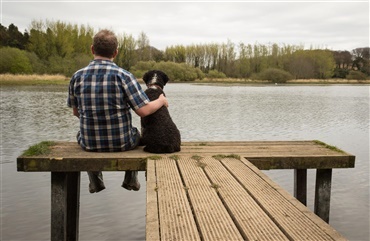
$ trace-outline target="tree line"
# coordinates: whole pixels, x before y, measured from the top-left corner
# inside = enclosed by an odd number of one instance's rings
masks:
[[[370,76],[369,53],[369,47],[356,48],[351,51],[334,51],[326,49],[306,49],[301,45],[279,45],[275,43],[265,44],[250,44],[240,43],[236,44],[229,40],[225,43],[208,43],[168,46],[163,52],[151,46],[149,38],[143,31],[136,38],[131,34],[123,33],[117,35],[119,44],[118,48],[119,53],[114,61],[120,66],[132,72],[138,77],[144,72],[152,68],[160,68],[164,71],[171,72],[170,78],[184,81],[207,77],[214,78],[268,78],[265,74],[287,76],[283,78],[304,79],[351,78],[365,79]],[[71,76],[78,69],[87,65],[91,59],[90,47],[93,37],[96,32],[93,28],[87,25],[76,25],[59,21],[39,21],[33,20],[30,25],[29,29],[22,34],[15,25],[11,24],[7,27],[0,24],[0,73],[49,74],[60,74]]]

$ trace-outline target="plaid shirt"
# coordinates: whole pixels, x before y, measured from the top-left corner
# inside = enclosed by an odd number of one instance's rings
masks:
[[[78,108],[80,119],[80,133],[79,142],[82,148],[88,151],[123,151],[131,149],[135,144],[138,132],[137,128],[132,127],[130,108],[136,110],[145,105],[150,101],[132,74],[124,70],[111,61],[103,60],[92,60],[88,66],[77,71],[72,77],[70,82],[67,103],[68,107],[74,107]]]

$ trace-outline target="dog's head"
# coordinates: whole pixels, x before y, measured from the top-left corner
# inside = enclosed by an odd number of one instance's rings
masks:
[[[166,84],[169,80],[168,76],[163,72],[159,70],[152,70],[147,72],[146,72],[143,77],[143,80],[146,84],[148,88],[152,86],[159,86],[162,90]]]

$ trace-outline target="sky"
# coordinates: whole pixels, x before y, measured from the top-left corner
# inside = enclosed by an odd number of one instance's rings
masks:
[[[305,1],[301,0],[279,1],[189,1],[116,1],[60,0],[49,1],[41,0],[36,1],[26,0],[0,0],[1,24],[7,28],[12,22],[22,33],[29,28],[32,20],[57,21],[80,25],[88,25],[97,30],[105,28],[113,30],[117,35],[129,34],[137,38],[142,31],[149,37],[150,45],[163,51],[167,47],[178,45],[206,44],[215,43],[221,44],[230,41],[236,45],[240,43],[249,44],[262,44],[267,45],[275,43],[281,46],[286,45],[303,45],[305,49],[314,48],[349,51],[361,47],[369,47],[369,0],[355,1]]]

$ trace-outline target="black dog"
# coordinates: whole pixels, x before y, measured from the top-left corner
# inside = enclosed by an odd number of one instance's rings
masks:
[[[154,153],[171,153],[175,152],[180,151],[181,140],[180,133],[177,127],[171,118],[167,107],[163,106],[152,114],[148,116],[141,118],[141,124],[142,132],[141,145],[145,145],[144,151]],[[157,99],[162,94],[164,94],[163,89],[166,84],[169,80],[168,76],[164,72],[157,70],[152,70],[144,73],[143,79],[146,84],[148,88],[145,92],[151,101]]]

